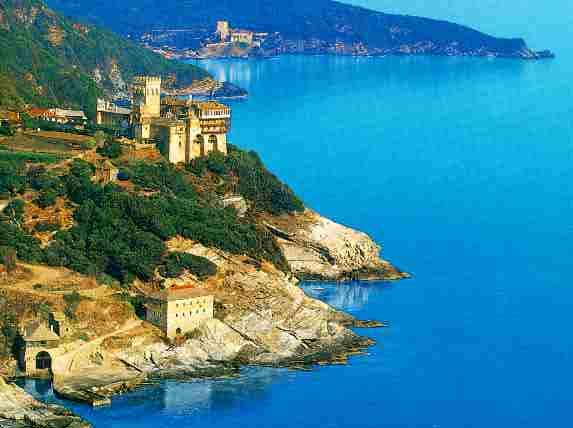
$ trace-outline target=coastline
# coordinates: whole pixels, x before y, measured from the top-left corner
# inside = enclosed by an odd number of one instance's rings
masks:
[[[386,52],[358,54],[353,53],[345,54],[330,52],[284,52],[273,54],[257,54],[235,55],[216,55],[178,56],[171,59],[173,60],[186,62],[190,61],[227,60],[270,60],[287,56],[316,56],[337,57],[360,58],[408,57],[433,57],[456,58],[497,59],[535,61],[554,59],[558,56],[552,50],[546,50],[534,51],[532,50],[522,55],[515,55],[493,54],[485,53],[481,54],[457,53],[443,53],[423,52],[419,53],[413,52],[388,51]]]
[[[290,273],[281,272],[269,264],[256,267],[244,264],[241,258],[182,239],[175,239],[170,244],[170,249],[200,255],[215,260],[226,281],[213,290],[218,302],[215,319],[205,322],[185,343],[175,346],[161,339],[161,333],[154,327],[133,319],[117,331],[66,354],[53,368],[53,385],[55,393],[64,399],[91,404],[95,406],[112,404],[112,397],[153,383],[159,379],[184,379],[216,378],[240,375],[242,367],[256,366],[307,370],[312,367],[333,364],[345,364],[349,356],[362,354],[375,342],[351,330],[357,328],[385,328],[384,322],[358,320],[306,295],[300,286],[300,280]],[[325,231],[320,226],[326,224],[331,235],[326,241],[327,246],[320,249],[321,259],[309,261],[309,271],[328,272],[324,279],[349,280],[341,267],[348,269],[392,266],[379,257],[380,247],[364,234],[337,224],[311,211],[296,216],[274,220],[281,225],[287,220],[295,227],[305,224],[307,241],[296,241],[303,247],[313,247],[313,233]],[[400,277],[392,277],[380,270],[377,280],[396,280],[409,276],[396,270]],[[337,279],[332,276],[334,271],[342,273]],[[102,361],[95,365],[91,362],[96,357]]]

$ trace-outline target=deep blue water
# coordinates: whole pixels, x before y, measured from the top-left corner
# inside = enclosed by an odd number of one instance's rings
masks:
[[[217,61],[203,62],[215,75],[245,86],[252,94],[248,101],[234,103],[232,143],[259,151],[267,164],[299,193],[309,206],[343,223],[364,230],[383,243],[385,256],[415,275],[415,279],[391,285],[381,283],[307,286],[308,292],[361,318],[389,320],[390,329],[362,331],[378,341],[367,356],[353,358],[348,366],[325,367],[309,372],[249,368],[239,380],[167,383],[115,399],[113,407],[94,411],[83,406],[71,406],[94,422],[96,427],[165,427],[203,424],[210,427],[453,427],[569,427],[573,374],[572,291],[573,217],[573,64],[571,42],[571,4],[555,0],[542,4],[505,2],[497,11],[484,7],[482,15],[468,13],[465,22],[489,30],[497,26],[499,35],[519,35],[520,24],[535,47],[555,49],[558,59],[544,62],[447,58],[375,58],[289,57],[266,61]],[[430,4],[411,0],[414,13],[424,13]],[[462,13],[459,2],[452,6],[452,17]],[[448,11],[444,1],[439,1],[438,12]],[[371,6],[385,2],[363,0]],[[534,14],[537,23],[527,21]]]

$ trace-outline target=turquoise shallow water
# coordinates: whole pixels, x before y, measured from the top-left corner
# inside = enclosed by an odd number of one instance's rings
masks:
[[[307,285],[308,292],[361,318],[390,320],[390,329],[362,331],[378,341],[367,356],[353,358],[348,366],[326,367],[307,373],[266,369],[247,369],[239,380],[170,383],[117,398],[111,408],[94,411],[80,405],[72,407],[95,423],[96,428],[178,426],[187,425],[269,427],[513,427],[570,426],[573,342],[569,327],[572,321],[573,183],[573,61],[566,40],[569,4],[552,2],[556,9],[536,9],[540,33],[535,35],[535,47],[556,49],[557,60],[544,62],[446,58],[376,58],[289,57],[265,61],[212,61],[203,63],[217,76],[243,85],[252,92],[249,101],[234,102],[232,142],[259,151],[267,164],[302,196],[309,206],[341,222],[362,229],[385,244],[385,255],[416,278],[392,285],[373,283]],[[520,18],[533,13],[527,7],[499,28],[512,34]],[[28,388],[40,396],[51,397],[42,384],[28,383]],[[492,25],[485,13],[483,26]],[[526,29],[533,36],[533,24]]]

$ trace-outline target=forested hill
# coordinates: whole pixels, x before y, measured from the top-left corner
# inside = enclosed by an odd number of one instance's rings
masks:
[[[0,107],[17,107],[27,103],[43,106],[56,105],[81,108],[90,113],[94,113],[96,96],[104,92],[122,93],[127,89],[126,85],[135,74],[176,74],[178,84],[187,85],[194,79],[205,77],[208,73],[196,67],[171,62],[109,31],[90,25],[81,25],[63,17],[49,8],[44,2],[37,0],[0,0]]]
[[[120,2],[113,0],[49,0],[52,6],[66,14],[108,26],[117,32],[137,34],[154,29],[187,29],[199,26],[212,29],[218,19],[230,20],[233,27],[241,27],[268,32],[280,32],[286,41],[284,46],[294,46],[302,41],[326,43],[364,44],[369,53],[378,54],[391,53],[414,54],[418,53],[452,55],[489,55],[531,58],[536,56],[522,39],[505,39],[493,37],[457,24],[417,17],[386,14],[329,0],[185,0],[124,0]]]

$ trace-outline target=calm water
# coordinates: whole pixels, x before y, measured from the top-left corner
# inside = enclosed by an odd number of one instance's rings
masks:
[[[368,356],[353,358],[348,366],[322,368],[311,373],[250,369],[238,380],[172,383],[117,398],[111,408],[94,411],[80,405],[73,408],[93,421],[96,427],[165,427],[203,424],[210,427],[475,427],[569,427],[573,354],[572,316],[573,192],[573,63],[570,36],[571,4],[554,0],[546,7],[532,3],[511,13],[505,3],[497,13],[498,35],[517,34],[520,23],[536,48],[553,48],[559,56],[555,61],[534,62],[433,58],[368,58],[292,57],[266,61],[215,61],[204,63],[216,76],[244,85],[252,94],[248,101],[234,103],[232,140],[236,144],[259,151],[269,166],[298,192],[311,207],[343,223],[365,230],[385,245],[385,255],[416,278],[396,285],[362,284],[307,286],[308,292],[359,317],[390,320],[391,329],[363,331],[378,341]],[[482,15],[468,14],[466,22],[491,31],[493,11],[485,8]],[[41,384],[27,386],[41,396],[50,397]],[[426,12],[421,2],[411,1],[416,13]],[[535,14],[536,25],[526,21]]]

